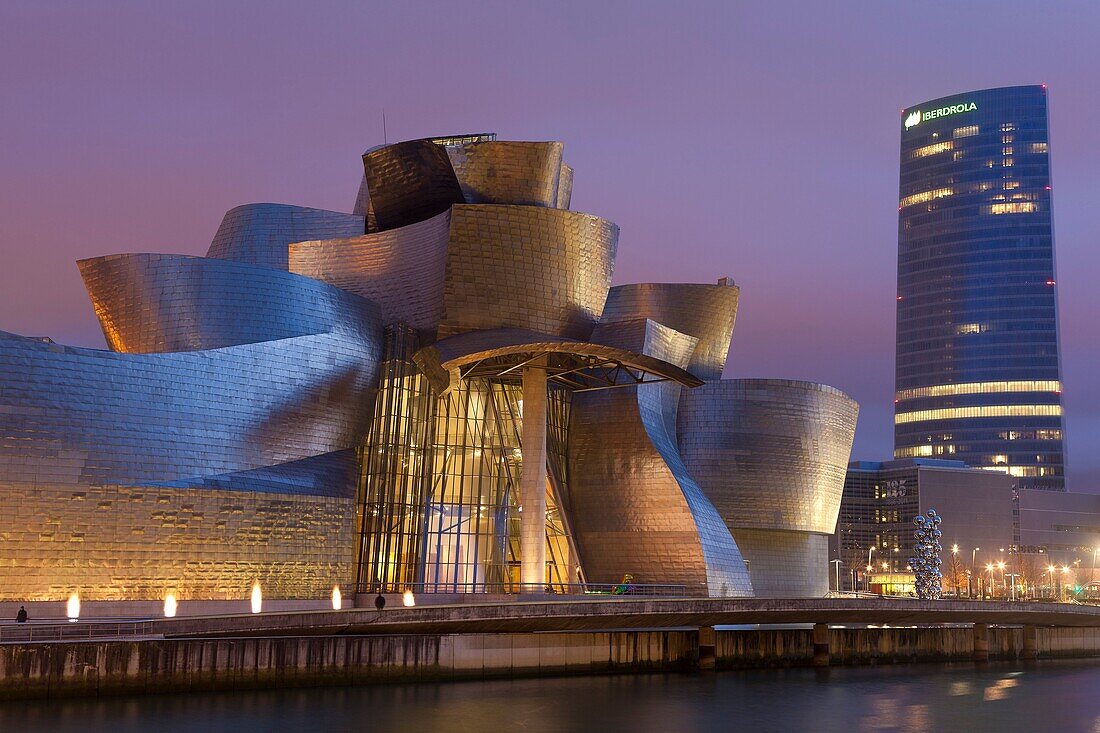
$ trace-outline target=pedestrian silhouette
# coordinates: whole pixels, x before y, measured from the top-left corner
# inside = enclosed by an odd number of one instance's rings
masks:
[[[29,618],[28,614],[24,606],[21,606],[17,614],[17,623],[26,623]]]
[[[377,610],[379,611],[383,610],[386,604],[386,599],[380,592],[375,599],[374,604]]]

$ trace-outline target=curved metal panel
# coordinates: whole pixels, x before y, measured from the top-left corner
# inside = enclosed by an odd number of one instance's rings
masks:
[[[508,204],[556,208],[558,204],[560,173],[562,169],[562,156],[564,145],[560,142],[485,141],[447,147],[447,151],[467,204]]]
[[[569,209],[571,204],[571,200],[574,172],[573,168],[563,162],[561,167],[556,204],[556,208],[561,209]]]
[[[398,228],[351,238],[298,242],[290,246],[289,268],[293,272],[323,281],[343,290],[368,298],[380,306],[383,322],[387,324],[401,321],[421,331],[435,331],[442,316],[443,284],[450,224],[450,212],[446,211],[425,221]]]
[[[115,352],[153,353],[201,350],[322,333],[340,333],[363,343],[378,339],[378,309],[363,298],[309,278],[287,272],[225,260],[161,254],[122,254],[83,260],[78,264],[108,344]]]
[[[367,340],[329,333],[206,351],[163,354],[125,354],[69,347],[15,336],[0,338],[0,461],[0,480],[47,483],[58,485],[127,484],[185,480],[253,470],[356,447],[369,426],[370,412],[380,356],[380,336]]]
[[[618,582],[626,572],[632,574],[638,583],[683,583],[690,595],[752,595],[752,586],[741,556],[729,530],[680,462],[661,413],[665,384],[574,394],[570,427],[570,488],[575,538],[588,578],[594,582]]]
[[[746,379],[711,382],[681,395],[678,422],[680,451],[686,465],[731,529],[790,530],[831,534],[835,528],[858,415],[858,404],[844,393],[827,386],[805,382],[782,380]]]
[[[313,239],[356,236],[366,231],[365,216],[290,205],[267,203],[255,203],[236,207],[226,213],[208,250],[207,257],[235,261],[283,270],[287,269],[287,247],[292,242]]]
[[[428,140],[414,140],[384,146],[364,154],[363,160],[370,201],[380,231],[409,225],[435,216],[447,210],[450,206],[464,201],[462,191],[445,148]]]
[[[600,320],[607,323],[642,318],[648,318],[699,339],[699,343],[688,367],[689,371],[708,381],[720,379],[728,353],[736,316],[739,290],[735,285],[722,285],[660,283],[643,283],[617,286],[610,289]]]
[[[747,562],[755,596],[763,598],[822,598],[829,592],[829,539],[827,535],[804,532],[775,531],[751,529],[733,529],[732,534]]]
[[[607,220],[581,213],[536,207],[493,205],[461,205],[453,207],[444,286],[444,307],[439,337],[475,330],[503,328],[522,328],[557,336],[587,340],[601,312],[610,286],[619,228]]]

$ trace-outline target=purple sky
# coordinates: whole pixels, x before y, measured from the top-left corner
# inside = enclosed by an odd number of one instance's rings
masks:
[[[1071,489],[1100,491],[1100,385],[1095,377],[1100,225],[1096,180],[1100,162],[1094,122],[1100,115],[1100,3],[979,2],[709,3],[658,2],[294,2],[66,2],[5,0],[0,18],[0,329],[93,347],[104,344],[74,265],[76,258],[131,251],[204,253],[225,209],[261,200],[350,211],[361,172],[360,152],[382,141],[381,109],[385,107],[390,141],[447,133],[495,131],[506,139],[563,140],[576,174],[573,207],[612,219],[622,227],[615,281],[711,281],[730,274],[743,289],[728,376],[788,377],[825,382],[850,392],[862,405],[854,458],[885,459],[891,450],[899,110],[906,105],[969,89],[1043,82],[1050,89],[1057,250]]]

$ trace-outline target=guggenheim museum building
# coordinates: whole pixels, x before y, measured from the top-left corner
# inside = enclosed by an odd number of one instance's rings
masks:
[[[267,203],[241,206],[226,213],[205,257],[164,254],[112,254],[78,263],[109,350],[90,350],[0,331],[0,601],[59,600],[75,592],[87,600],[244,599],[258,580],[267,599],[324,599],[336,585],[346,594],[402,591],[460,593],[582,592],[624,579],[698,596],[820,596],[828,591],[827,536],[834,531],[859,407],[832,386],[775,379],[722,379],[740,294],[728,277],[711,284],[611,284],[620,231],[613,222],[570,209],[573,175],[559,142],[510,142],[488,134],[401,142],[368,150],[353,214]]]

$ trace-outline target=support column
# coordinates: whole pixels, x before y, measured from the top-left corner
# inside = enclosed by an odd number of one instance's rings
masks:
[[[972,658],[974,662],[987,662],[989,658],[989,648],[988,625],[983,623],[975,623],[973,626],[973,654]]]
[[[812,639],[813,637],[813,661],[812,663],[814,667],[829,667],[830,659],[829,632],[827,624],[818,623],[813,625]]]
[[[1037,657],[1037,638],[1036,627],[1033,625],[1024,625],[1022,630],[1023,632],[1023,644],[1022,648],[1021,659],[1026,660],[1035,660]]]
[[[715,669],[716,663],[716,632],[713,626],[707,626],[705,627],[700,627],[698,633],[699,659],[699,668],[702,670],[711,670]]]
[[[522,369],[523,410],[521,435],[522,465],[519,488],[520,526],[521,581],[526,592],[541,592],[546,581],[546,480],[547,450],[546,446],[547,418],[547,375],[545,357]]]

